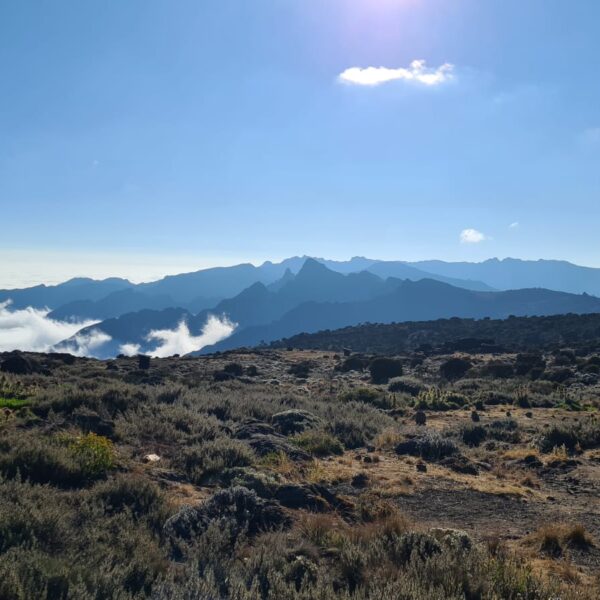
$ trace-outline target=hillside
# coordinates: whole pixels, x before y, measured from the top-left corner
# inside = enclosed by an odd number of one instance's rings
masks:
[[[238,600],[411,598],[415,600],[481,598],[595,600],[598,596],[597,572],[600,567],[600,432],[597,416],[600,405],[600,356],[566,349],[540,353],[534,344],[523,356],[507,353],[484,355],[403,353],[399,358],[304,350],[264,349],[194,358],[91,360],[60,354],[0,353],[0,556],[0,597],[8,599],[59,598],[234,598]]]
[[[499,320],[485,319],[478,320],[457,318],[428,321],[384,324],[366,324],[333,330],[323,330],[312,334],[304,333],[270,343],[273,348],[291,347],[301,349],[314,349],[340,351],[345,348],[358,352],[385,354],[396,354],[423,349],[429,352],[445,352],[452,349],[475,352],[496,351],[500,347],[510,351],[547,350],[565,347],[587,351],[600,351],[600,313],[583,315],[570,314],[541,317],[514,317]]]

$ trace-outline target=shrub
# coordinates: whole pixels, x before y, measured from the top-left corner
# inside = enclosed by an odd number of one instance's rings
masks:
[[[490,423],[487,427],[487,436],[498,441],[503,441],[513,443],[517,443],[520,439],[520,435],[517,421],[508,418],[503,420],[497,420]]]
[[[288,373],[293,375],[301,379],[307,379],[311,371],[314,367],[314,363],[310,361],[303,361],[298,363],[295,363],[288,368]]]
[[[404,377],[402,378],[395,378],[390,381],[388,387],[389,392],[397,393],[405,393],[411,396],[418,396],[423,389],[423,385],[418,381],[412,378]]]
[[[218,473],[228,468],[249,466],[255,462],[255,455],[249,446],[240,441],[222,437],[205,443],[201,445],[185,449],[175,461],[186,473],[192,481],[199,483],[212,474]]]
[[[158,530],[166,518],[166,499],[162,491],[153,483],[131,474],[120,475],[116,478],[99,484],[93,490],[95,497],[100,501],[107,513],[111,515],[128,510],[136,520],[145,519],[149,521],[154,529]]]
[[[347,402],[360,402],[371,405],[377,408],[384,409],[388,409],[393,407],[393,399],[385,393],[377,389],[361,387],[347,392],[342,395],[342,399]]]
[[[369,405],[356,402],[348,402],[341,411],[339,406],[331,407],[326,415],[327,429],[333,436],[340,440],[346,449],[354,449],[363,446],[374,438],[381,431],[395,425],[395,420]]]
[[[66,447],[53,439],[43,439],[27,437],[12,440],[9,451],[0,455],[0,472],[5,478],[14,479],[19,475],[23,479],[36,484],[51,484],[62,487],[76,487],[84,484],[89,478],[75,458],[74,454]]]
[[[378,384],[383,384],[388,383],[389,379],[396,377],[402,376],[403,372],[402,362],[400,360],[384,357],[372,359],[369,365],[369,369],[373,383]]]
[[[341,363],[338,368],[341,372],[358,371],[362,371],[367,368],[369,364],[369,360],[365,358],[356,355],[348,358]]]
[[[554,448],[563,446],[571,452],[578,449],[586,450],[600,446],[600,424],[593,420],[587,423],[580,423],[576,425],[558,426],[553,426],[542,434],[538,440],[538,446],[542,452],[551,452]]]
[[[418,456],[426,460],[435,461],[458,453],[458,447],[451,439],[443,437],[438,432],[430,432],[415,437],[402,442],[396,446],[396,453],[401,455],[406,454],[413,456]]]
[[[240,363],[232,362],[225,365],[222,370],[225,373],[227,373],[237,377],[242,376],[244,371],[243,367]]]
[[[70,443],[69,448],[75,459],[80,465],[83,472],[90,477],[97,477],[101,476],[114,467],[116,458],[113,443],[107,438],[91,432],[85,435],[80,436]]]
[[[509,363],[494,361],[487,363],[483,369],[483,374],[496,378],[510,378],[514,376],[514,370],[512,365]]]
[[[478,446],[486,439],[487,435],[487,431],[483,426],[477,425],[468,425],[462,428],[461,436],[463,443],[469,446]]]
[[[522,353],[517,355],[515,365],[515,374],[522,376],[527,374],[535,369],[538,373],[544,370],[546,366],[546,362],[540,354],[528,353]]]
[[[462,358],[451,358],[440,365],[440,374],[446,379],[452,381],[462,378],[472,366],[470,361]]]
[[[342,454],[344,450],[343,446],[340,441],[329,433],[322,431],[307,431],[296,436],[292,441],[307,452],[313,456],[322,457],[333,454],[338,455]]]
[[[150,368],[151,362],[151,357],[149,356],[143,355],[139,355],[138,358],[138,368],[141,370],[146,370]]]
[[[255,535],[260,532],[280,528],[290,524],[288,519],[278,503],[261,499],[254,492],[243,487],[237,486],[216,492],[208,501],[197,507],[186,506],[175,515],[168,519],[164,527],[165,534],[176,543],[178,539],[190,541],[207,530],[211,523],[216,523],[222,529],[227,529],[234,539],[241,534]]]

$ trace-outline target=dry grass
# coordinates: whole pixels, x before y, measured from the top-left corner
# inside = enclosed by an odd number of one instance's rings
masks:
[[[540,554],[553,558],[562,558],[566,552],[573,549],[583,551],[587,550],[594,546],[594,542],[592,538],[588,533],[583,525],[579,524],[572,524],[561,523],[557,524],[548,524],[544,525],[537,530],[526,537],[523,541],[524,545],[534,549]]]

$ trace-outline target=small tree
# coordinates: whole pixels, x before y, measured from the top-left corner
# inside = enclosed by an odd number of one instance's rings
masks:
[[[462,378],[472,366],[470,361],[462,358],[451,358],[442,364],[440,368],[440,372],[443,377],[448,380],[456,380]]]

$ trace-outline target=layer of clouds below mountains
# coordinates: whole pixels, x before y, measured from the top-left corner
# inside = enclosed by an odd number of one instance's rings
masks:
[[[9,302],[0,303],[0,351],[8,351],[16,349],[39,352],[49,351],[55,344],[76,334],[81,328],[92,325],[94,321],[76,323],[55,321],[46,317],[49,311],[30,308],[12,310]]]
[[[72,322],[58,321],[48,318],[49,311],[30,307],[23,309],[11,309],[10,302],[0,303],[0,351],[23,350],[21,351],[44,352],[52,351],[55,345],[66,340],[70,342],[61,345],[61,351],[67,351],[75,355],[92,357],[100,355],[102,346],[112,341],[111,337],[102,331],[93,329],[86,333],[76,334],[82,329],[94,325],[95,321]],[[151,331],[147,337],[148,342],[158,342],[157,346],[150,354],[156,357],[166,357],[175,354],[186,354],[200,349],[205,346],[214,344],[228,337],[237,326],[226,318],[210,315],[200,334],[196,336],[189,331],[187,324],[183,320],[174,330],[161,330]],[[140,352],[140,345],[128,343],[120,346],[120,352],[127,355],[134,355]]]

